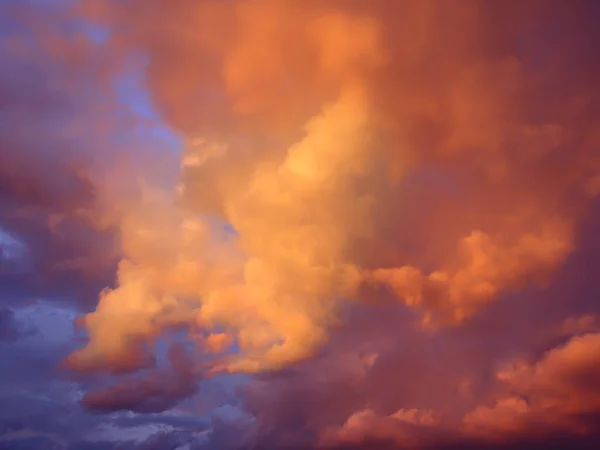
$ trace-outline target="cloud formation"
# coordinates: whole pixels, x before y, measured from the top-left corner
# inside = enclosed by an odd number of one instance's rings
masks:
[[[167,356],[170,367],[163,372],[159,369],[149,372],[138,377],[126,379],[106,388],[101,388],[89,391],[82,397],[82,404],[86,409],[96,412],[109,412],[123,410],[147,413],[161,412],[172,407],[182,399],[195,393],[198,389],[199,377],[195,372],[193,364],[182,345],[173,345],[169,350]]]
[[[93,411],[159,412],[196,393],[200,378],[235,372],[253,374],[237,405],[254,418],[216,422],[213,439],[224,448],[235,447],[219,429],[243,427],[246,448],[363,446],[378,440],[393,446],[441,447],[461,442],[490,445],[559,432],[575,436],[590,436],[600,406],[595,378],[598,310],[591,300],[600,294],[588,280],[599,246],[585,231],[585,222],[597,224],[600,168],[598,6],[592,1],[524,1],[248,0],[240,1],[93,0],[48,7],[50,28],[41,22],[38,7],[9,2],[12,20],[0,51],[12,69],[0,71],[1,126],[0,143],[0,226],[27,246],[33,268],[20,284],[43,291],[68,287],[98,294],[97,307],[78,321],[90,339],[66,358],[67,367],[83,374],[129,375],[109,387],[95,387],[83,397],[83,406]],[[143,121],[135,111],[123,114],[114,81],[131,70],[137,71],[161,121],[184,140],[182,154],[144,148],[131,136]],[[156,368],[158,343],[173,332],[184,332],[203,354],[190,360],[179,346],[171,348],[169,368]],[[107,38],[98,40],[88,30],[103,29]]]
[[[599,336],[596,332],[573,337],[564,345],[548,351],[541,360],[533,364],[516,363],[498,373],[496,377],[506,384],[511,396],[498,399],[493,407],[480,406],[464,418],[465,426],[485,430],[518,432],[529,426],[545,426],[553,429],[566,428],[584,434],[594,431],[595,424],[585,425],[585,415],[598,413],[600,388],[597,383],[600,352],[598,345]]]
[[[104,293],[96,311],[85,319],[93,339],[87,348],[73,355],[72,364],[81,367],[128,353],[128,342],[161,333],[155,319],[181,306],[183,296],[194,305],[173,320],[232,330],[242,355],[228,365],[231,370],[254,371],[279,367],[308,357],[327,341],[329,330],[339,317],[341,299],[368,300],[360,291],[364,283],[390,287],[400,302],[419,310],[426,324],[462,322],[504,292],[532,283],[543,285],[573,249],[573,226],[584,212],[598,168],[592,106],[593,68],[581,50],[571,52],[589,29],[581,12],[571,12],[557,22],[560,6],[548,9],[533,1],[521,8],[475,1],[457,5],[403,2],[389,11],[384,3],[281,3],[268,1],[183,3],[169,11],[169,20],[155,21],[165,5],[157,1],[140,8],[104,1],[86,11],[115,26],[114,47],[146,54],[148,86],[165,119],[188,138],[178,188],[173,193],[150,192],[119,220],[121,243],[125,256],[119,267],[119,286]],[[425,195],[426,211],[408,209],[398,202],[410,183],[413,196],[420,198],[428,171],[446,191]],[[543,33],[551,30],[563,37],[561,52],[533,62]],[[576,89],[564,80],[574,68],[583,73]],[[409,253],[401,241],[412,236],[418,248]],[[234,227],[236,234],[225,237],[218,224]],[[417,225],[404,217],[417,214]]]

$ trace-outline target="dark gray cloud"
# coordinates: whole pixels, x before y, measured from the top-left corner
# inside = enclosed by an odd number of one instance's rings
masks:
[[[12,310],[5,308],[0,309],[0,341],[4,341],[13,342],[19,339],[23,332],[20,327],[14,316],[14,312]]]
[[[127,378],[107,388],[97,388],[87,392],[82,399],[82,404],[87,410],[103,413],[122,410],[147,413],[155,413],[170,409],[183,399],[197,393],[199,386],[200,376],[196,369],[193,361],[183,345],[174,344],[167,352],[168,367],[146,370],[140,375]]]

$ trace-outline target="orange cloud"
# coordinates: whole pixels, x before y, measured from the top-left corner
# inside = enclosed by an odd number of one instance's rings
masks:
[[[431,321],[432,313],[447,315],[441,319],[452,322],[461,322],[478,310],[482,305],[496,297],[501,290],[518,288],[524,277],[536,278],[541,282],[545,281],[553,269],[562,261],[572,248],[569,238],[550,231],[540,235],[523,235],[513,247],[500,246],[494,243],[488,235],[479,231],[474,231],[468,236],[461,239],[459,251],[463,263],[451,272],[447,270],[437,270],[424,277],[420,270],[411,266],[389,269],[377,269],[372,275],[372,281],[388,284],[398,296],[410,306],[425,309],[425,319],[427,323]]]
[[[97,309],[85,319],[92,340],[70,360],[82,369],[96,359],[120,359],[129,353],[128,341],[151,340],[175,322],[233,334],[241,353],[229,361],[228,370],[251,372],[281,368],[314,355],[327,341],[347,304],[373,301],[364,284],[386,284],[404,303],[415,308],[427,324],[463,323],[505,293],[533,283],[544,285],[574,248],[574,228],[590,202],[590,187],[600,171],[588,97],[596,79],[584,76],[577,87],[562,82],[551,92],[545,76],[552,69],[556,79],[567,80],[570,69],[586,60],[567,50],[577,48],[578,38],[565,37],[564,48],[537,66],[531,62],[536,49],[536,22],[545,23],[566,35],[583,19],[566,12],[568,19],[554,23],[554,15],[533,1],[519,12],[510,5],[475,2],[323,2],[252,0],[241,2],[181,2],[174,6],[157,0],[129,5],[108,1],[86,13],[113,28],[112,47],[120,52],[142,52],[147,58],[147,86],[162,116],[186,140],[178,186],[171,189],[142,188],[140,197],[114,200],[120,207],[111,217],[119,231],[123,254],[117,287],[103,292]],[[221,231],[228,224],[236,233]],[[434,179],[439,189],[427,187]]]
[[[562,429],[581,434],[590,434],[594,432],[594,425],[586,424],[585,415],[597,412],[600,407],[600,387],[598,383],[600,362],[600,335],[593,333],[572,337],[565,345],[549,350],[536,364],[516,363],[496,375],[514,395],[501,398],[492,406],[480,406],[465,416],[463,423],[468,432],[481,434],[490,438],[501,436],[523,434],[540,427],[555,430]]]
[[[430,411],[420,411],[414,410],[400,410],[389,416],[382,417],[369,410],[358,412],[349,417],[340,429],[329,429],[324,431],[321,437],[320,448],[329,448],[338,446],[342,444],[361,444],[367,439],[373,439],[383,441],[390,441],[401,447],[419,446],[423,444],[423,436],[438,423]]]
[[[88,0],[59,7],[65,16],[45,16],[32,6],[11,7],[33,39],[2,38],[0,53],[13,69],[0,73],[0,123],[9,123],[0,134],[0,226],[29,245],[38,282],[36,294],[50,295],[47,287],[80,285],[99,293],[95,309],[79,320],[90,339],[66,359],[72,369],[129,376],[107,388],[93,389],[82,400],[90,410],[160,411],[195,393],[200,379],[223,371],[253,373],[239,403],[255,417],[247,423],[254,447],[310,447],[316,445],[363,448],[385,440],[392,447],[431,447],[467,441],[482,445],[551,434],[553,428],[570,437],[590,434],[599,409],[596,288],[598,182],[600,171],[599,97],[596,19],[584,2],[443,0],[202,0]],[[125,139],[147,120],[122,114],[112,80],[133,68],[139,72],[158,116],[184,142],[181,154],[139,148]],[[154,346],[164,335],[184,330],[204,354],[192,361],[176,346],[168,367],[161,368]],[[101,46],[83,32],[64,38],[47,24],[70,30],[73,18],[109,28],[109,40]],[[101,278],[104,290],[88,287],[83,275]],[[499,372],[498,365],[509,360],[515,364]]]

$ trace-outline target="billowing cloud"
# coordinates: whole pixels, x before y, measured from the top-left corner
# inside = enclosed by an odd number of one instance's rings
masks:
[[[324,430],[320,444],[323,448],[334,447],[340,444],[362,444],[367,438],[395,443],[400,446],[413,447],[423,445],[422,437],[427,434],[431,434],[437,432],[433,426],[437,422],[430,411],[406,410],[399,410],[392,415],[381,417],[369,409],[355,413],[349,417],[340,429]],[[415,433],[415,428],[424,428]]]
[[[128,353],[128,342],[160,333],[160,322],[174,320],[233,332],[241,353],[228,364],[229,371],[252,371],[276,368],[307,358],[326,342],[346,299],[372,301],[376,294],[365,292],[387,285],[401,302],[418,310],[425,325],[463,322],[501,294],[533,283],[543,287],[573,249],[573,228],[589,200],[588,181],[598,173],[591,92],[596,80],[585,74],[576,87],[557,84],[550,99],[544,73],[551,70],[556,84],[572,70],[593,71],[583,51],[569,51],[589,37],[587,19],[573,12],[557,22],[560,5],[549,9],[530,1],[525,9],[471,1],[460,5],[404,2],[392,8],[383,3],[290,2],[255,0],[247,2],[184,2],[169,11],[169,20],[157,20],[166,4],[157,0],[138,8],[104,1],[84,9],[88,15],[115,28],[113,47],[146,54],[148,86],[164,119],[188,138],[178,187],[173,193],[151,192],[120,218],[121,243],[125,256],[119,267],[119,286],[103,293],[97,310],[85,319],[93,340],[72,358],[73,365],[81,367]],[[543,34],[551,31],[564,36],[563,49],[539,62],[533,60]],[[427,206],[403,204],[408,192]],[[444,192],[430,192],[427,182],[434,178]],[[220,231],[226,225],[234,228],[235,235]]]
[[[564,345],[553,349],[546,353],[542,359],[534,364],[518,362],[499,372],[496,376],[506,384],[511,396],[499,399],[492,407],[480,406],[464,418],[465,426],[478,430],[509,431],[517,433],[532,426],[544,426],[555,429],[566,428],[582,434],[588,434],[595,431],[596,423],[586,424],[586,420],[598,412],[600,396],[600,386],[598,385],[600,361],[599,335],[594,332],[573,337]]]
[[[597,225],[598,180],[600,175],[598,11],[594,1],[524,1],[250,0],[241,1],[89,0],[52,8],[51,23],[79,30],[76,39],[42,25],[35,6],[11,7],[19,25],[37,32],[31,42],[9,35],[2,50],[17,71],[1,72],[0,101],[5,103],[10,133],[0,133],[0,183],[2,227],[28,245],[36,270],[57,285],[74,286],[73,271],[105,282],[95,308],[78,321],[90,339],[66,358],[67,366],[81,373],[131,374],[108,388],[92,388],[82,402],[92,410],[159,411],[196,392],[199,378],[234,372],[253,374],[237,405],[253,419],[226,422],[234,429],[243,423],[246,447],[361,446],[380,440],[392,446],[442,446],[460,441],[495,443],[550,433],[551,423],[568,435],[588,435],[598,408],[594,383],[597,312],[590,299],[599,293],[590,277],[596,256],[584,221]],[[142,122],[134,110],[123,117],[114,80],[136,70],[161,121],[184,140],[182,154],[140,148],[125,139]],[[173,331],[186,334],[203,355],[191,361],[174,352],[170,368],[156,369],[158,343]],[[107,33],[101,43],[84,31],[96,26]],[[45,56],[36,66],[30,44]],[[513,361],[522,361],[509,370],[499,368]],[[27,132],[39,125],[38,139]],[[50,151],[36,151],[42,142]]]

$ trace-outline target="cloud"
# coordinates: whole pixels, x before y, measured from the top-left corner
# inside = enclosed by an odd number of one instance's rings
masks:
[[[114,273],[121,251],[105,204],[114,200],[112,191],[117,190],[120,198],[136,195],[136,170],[152,173],[152,169],[138,161],[136,168],[130,164],[134,155],[155,153],[164,144],[156,137],[152,143],[145,142],[138,131],[152,125],[148,119],[137,114],[119,97],[118,84],[136,65],[135,61],[126,63],[95,38],[91,26],[74,12],[72,2],[54,2],[42,5],[29,2],[7,1],[2,4],[2,32],[0,36],[0,56],[3,62],[0,79],[0,228],[27,250],[21,260],[3,268],[0,274],[7,301],[18,302],[23,298],[42,297],[76,298],[84,311],[93,307],[100,291],[114,280]],[[168,177],[167,164],[159,163],[163,179]]]
[[[416,437],[413,428],[424,427],[430,427],[430,430],[418,430],[422,434],[431,433],[436,422],[432,415],[431,411],[405,410],[401,409],[389,416],[380,417],[371,410],[360,411],[350,416],[340,429],[325,430],[321,438],[321,445],[325,448],[335,447],[341,443],[350,444],[361,444],[368,438],[384,441],[396,442],[400,446],[407,446],[418,447],[424,444]]]
[[[90,133],[97,133],[102,126],[95,110],[103,105],[109,108],[111,100],[105,87],[109,83],[110,61],[73,23],[73,19],[59,3],[36,7],[28,3],[6,2],[2,4],[3,31],[0,37],[0,57],[3,61],[0,77],[0,227],[27,248],[28,264],[2,271],[3,287],[13,296],[44,295],[93,294],[102,284],[92,287],[94,283],[105,283],[110,280],[114,262],[110,237],[97,232],[84,218],[82,212],[93,207],[96,194],[91,167],[95,165]],[[42,16],[46,17],[47,22],[39,22]]]
[[[187,137],[179,185],[173,193],[153,193],[130,210],[119,226],[124,257],[119,269],[119,286],[102,295],[97,310],[85,319],[93,339],[73,366],[84,367],[101,348],[119,359],[131,339],[148,339],[162,331],[155,319],[182,305],[178,298],[192,299],[176,318],[205,328],[229,329],[242,353],[227,364],[230,371],[276,369],[311,356],[325,343],[345,304],[340,299],[366,300],[361,287],[365,282],[389,284],[400,301],[420,311],[426,324],[436,325],[466,320],[505,292],[535,283],[543,286],[573,250],[574,228],[590,201],[585,182],[599,171],[590,95],[596,82],[586,74],[597,70],[581,46],[594,32],[584,16],[531,2],[519,12],[510,5],[467,2],[460,6],[405,2],[392,7],[383,3],[295,3],[285,6],[266,0],[243,2],[181,3],[160,21],[165,3],[158,1],[133,9],[108,1],[85,8],[85,14],[114,30],[112,49],[146,54],[148,88],[166,122]],[[544,35],[552,31],[563,37],[560,50],[540,62],[533,56],[544,50]],[[423,204],[405,208],[399,201],[410,187],[412,198],[424,198]],[[425,176],[439,179],[444,192],[429,193]],[[583,74],[577,87],[567,84],[572,69]],[[226,237],[215,223],[234,227],[236,234]],[[174,32],[171,20],[193,33]],[[114,331],[114,317],[130,317]],[[409,235],[416,249],[405,248]]]
[[[22,334],[18,323],[14,316],[14,312],[9,309],[0,309],[0,341],[7,341],[9,342],[18,340]]]
[[[490,430],[505,428],[515,433],[534,424],[555,428],[568,428],[576,433],[589,434],[595,432],[595,424],[585,424],[585,418],[590,414],[597,414],[600,404],[600,387],[597,382],[600,353],[600,335],[592,333],[572,337],[565,345],[553,349],[546,353],[542,359],[534,364],[518,363],[498,373],[498,378],[507,384],[516,397],[501,398],[493,408],[480,407],[465,417],[466,425],[479,424]]]
[[[393,446],[495,445],[551,436],[550,423],[567,436],[591,429],[598,407],[592,382],[597,288],[593,274],[597,252],[597,182],[600,171],[598,121],[597,6],[592,2],[491,1],[240,1],[92,0],[39,7],[10,1],[0,54],[8,67],[0,75],[0,141],[0,227],[28,248],[28,271],[5,273],[14,297],[46,294],[96,298],[94,310],[83,300],[85,315],[77,322],[90,337],[66,358],[66,366],[93,381],[81,404],[92,411],[162,411],[197,393],[199,379],[233,371],[252,375],[238,394],[240,418],[214,417],[211,439],[221,447],[312,447],[324,439],[334,446],[364,447],[377,440]],[[157,124],[125,105],[114,83],[133,72],[142,83],[159,120],[185,142],[181,155],[136,134]],[[202,352],[189,357],[177,346],[171,349],[169,366],[161,368],[157,343],[175,331],[187,336]],[[509,361],[523,361],[509,371],[498,369]],[[90,27],[106,31],[99,40]]]
[[[569,317],[563,322],[562,330],[565,335],[575,335],[587,332],[597,331],[598,327],[598,322],[596,317],[592,314],[586,314],[581,316],[575,317]]]
[[[402,298],[412,307],[423,307],[427,310],[449,310],[450,321],[461,321],[469,317],[483,305],[498,295],[499,291],[518,288],[525,274],[534,279],[544,280],[569,250],[564,240],[551,232],[543,236],[525,235],[512,247],[504,248],[493,242],[488,234],[477,231],[460,240],[459,251],[465,260],[464,265],[452,272],[445,270],[434,271],[425,277],[419,269],[409,266],[391,269],[378,269],[373,274],[373,281],[388,284],[397,295]],[[432,319],[429,313],[424,319],[428,322]]]
[[[90,411],[102,413],[123,410],[148,413],[160,412],[171,408],[182,399],[197,392],[199,379],[192,362],[181,345],[173,345],[169,350],[167,357],[171,366],[163,372],[158,369],[133,378],[126,379],[106,388],[97,388],[86,393],[82,399],[82,405]]]

